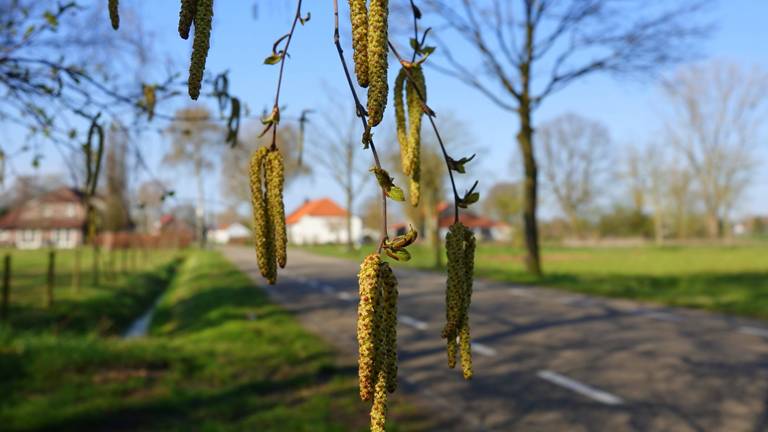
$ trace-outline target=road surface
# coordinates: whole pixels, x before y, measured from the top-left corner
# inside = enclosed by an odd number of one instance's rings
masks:
[[[444,276],[439,273],[411,270],[396,266],[400,294],[398,330],[400,391],[415,395],[451,421],[440,431],[768,431],[768,323],[732,318],[705,312],[652,306],[628,301],[596,298],[547,289],[476,280],[471,308],[474,378],[465,383],[459,370],[448,370],[441,331],[444,320]],[[321,335],[347,355],[357,356],[355,332],[358,262],[314,255],[300,250],[289,250],[289,267],[280,273],[278,284],[266,289],[273,298],[297,315],[307,328]],[[222,250],[229,259],[261,285],[253,251],[249,248],[230,247]]]

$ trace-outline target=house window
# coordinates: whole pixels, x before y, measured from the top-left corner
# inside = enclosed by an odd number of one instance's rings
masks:
[[[66,216],[66,217],[71,218],[75,217],[76,213],[76,208],[75,204],[69,203],[71,204],[67,204],[65,212]]]
[[[35,238],[35,232],[36,231],[27,229],[22,231],[22,241],[26,242],[30,242],[34,240]]]

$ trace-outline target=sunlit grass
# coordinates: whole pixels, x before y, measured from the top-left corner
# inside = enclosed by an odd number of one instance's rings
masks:
[[[115,337],[100,337],[92,333],[56,335],[51,331],[24,331],[0,326],[0,429],[12,431],[31,430],[71,431],[96,430],[186,431],[195,430],[228,431],[363,431],[368,427],[367,404],[359,402],[355,364],[340,364],[330,346],[301,327],[294,317],[268,300],[265,294],[216,252],[190,252],[178,268],[159,306],[148,337],[126,341]],[[423,413],[417,413],[396,398],[393,405],[394,417],[406,423],[405,430],[423,430],[428,427]]]

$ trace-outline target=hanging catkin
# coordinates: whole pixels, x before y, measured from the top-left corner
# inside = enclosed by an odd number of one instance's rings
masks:
[[[188,91],[190,96],[193,100],[197,100],[199,96],[209,48],[213,13],[213,0],[197,0],[194,22],[195,30],[191,60],[189,72]]]
[[[378,288],[381,259],[379,254],[374,253],[367,256],[361,265],[359,275],[359,298],[357,324],[357,337],[359,348],[359,355],[358,359],[359,367],[359,383],[361,399],[367,401],[372,399],[375,382],[374,377],[375,345],[374,322],[375,306],[378,301]]]
[[[266,278],[270,284],[274,284],[276,279],[276,263],[274,249],[274,237],[271,231],[272,225],[269,220],[269,216],[267,206],[267,198],[265,194],[263,180],[265,172],[265,161],[268,150],[266,147],[261,147],[253,152],[250,162],[249,171],[253,216],[253,226],[258,265],[262,276]]]
[[[401,158],[401,164],[402,170],[405,175],[410,175],[409,155],[409,142],[408,138],[406,116],[404,100],[404,93],[406,78],[407,76],[404,68],[401,68],[395,80],[394,87],[394,104],[396,131],[398,142],[400,146]]]
[[[266,167],[266,175],[265,180],[266,186],[267,206],[269,217],[269,221],[272,226],[271,231],[274,235],[274,250],[279,267],[284,268],[286,264],[287,256],[286,248],[287,242],[283,196],[284,178],[284,163],[282,154],[277,150],[273,150],[267,154],[265,163]]]
[[[369,83],[367,107],[370,126],[375,127],[381,122],[388,98],[388,83],[387,79],[388,61],[388,0],[370,0],[368,22],[368,45]]]
[[[474,268],[474,256],[476,241],[473,233],[460,222],[456,222],[449,229],[446,239],[448,277],[446,291],[446,323],[442,335],[446,339],[448,360],[449,367],[454,368],[456,363],[457,347],[460,355],[463,374],[465,379],[472,378],[471,339],[469,323],[469,309],[471,301],[473,272]]]
[[[359,85],[362,87],[368,87],[369,83],[368,34],[368,12],[366,4],[366,0],[349,0],[350,16],[352,28],[352,35],[353,57],[356,77]]]
[[[108,0],[108,6],[109,14],[111,25],[114,30],[118,30],[120,21],[119,14],[119,0]]]
[[[387,262],[382,262],[380,272],[381,307],[382,307],[381,321],[382,343],[382,363],[381,370],[386,372],[386,383],[388,392],[393,393],[397,387],[397,332],[396,328],[397,320],[398,283],[393,271]]]
[[[191,27],[195,18],[197,6],[197,0],[181,0],[181,6],[179,18],[178,30],[179,34],[182,39],[188,39]]]

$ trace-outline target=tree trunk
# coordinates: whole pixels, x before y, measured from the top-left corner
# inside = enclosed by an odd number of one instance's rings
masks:
[[[346,221],[347,241],[347,250],[351,253],[354,249],[354,243],[352,234],[352,216],[353,218],[352,209],[353,202],[352,191],[348,190],[346,199],[347,211]]]
[[[529,101],[523,100],[520,105],[519,114],[521,127],[517,138],[523,160],[525,177],[523,187],[524,191],[523,204],[524,238],[527,251],[525,262],[526,268],[529,273],[538,276],[542,274],[536,213],[537,203],[537,168],[533,150],[533,130],[531,126],[531,114]]]
[[[432,232],[431,239],[435,256],[435,268],[442,268],[442,243],[440,233],[440,228],[439,224],[440,214],[439,212],[434,212],[434,215],[430,218],[432,222]],[[436,208],[433,205],[432,208]]]
[[[711,211],[707,213],[706,220],[706,226],[707,234],[709,238],[714,239],[720,237],[721,233],[720,227],[721,229],[719,218],[716,212]]]

